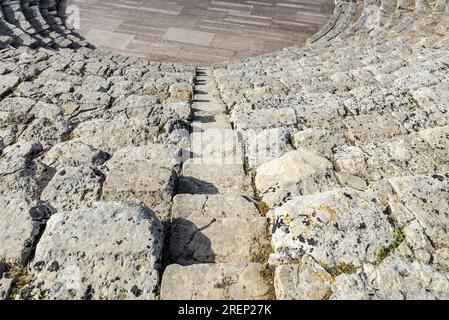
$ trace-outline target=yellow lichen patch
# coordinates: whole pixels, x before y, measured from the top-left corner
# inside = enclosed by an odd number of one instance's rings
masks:
[[[309,234],[311,224],[312,224],[311,216],[307,215],[307,218],[309,221],[310,222],[308,226],[304,227],[303,225],[299,226],[293,222],[293,221],[290,215],[288,214],[285,215],[281,217],[282,222],[290,227],[291,231],[295,234],[302,234],[303,236],[307,236],[308,232]]]
[[[326,272],[325,272],[321,270],[316,270],[315,268],[314,273],[315,275],[324,282],[331,282],[332,280],[332,276]]]
[[[336,223],[337,219],[337,213],[335,209],[325,204],[321,204],[315,209],[318,211],[324,211],[329,213],[331,222],[334,223]]]
[[[171,94],[171,97],[175,99],[180,101],[184,101],[188,102],[191,101],[191,93],[187,91],[176,91]]]
[[[158,97],[159,101],[162,102],[163,102],[170,96],[168,92],[162,91],[155,91],[157,92],[152,92],[151,94],[157,97]]]

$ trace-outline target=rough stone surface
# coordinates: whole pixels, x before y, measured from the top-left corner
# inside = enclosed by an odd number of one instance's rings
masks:
[[[41,199],[48,201],[51,205],[59,211],[70,211],[75,210],[83,206],[89,206],[94,202],[100,200],[102,185],[104,179],[101,173],[95,171],[88,167],[78,167],[62,166],[55,174],[51,180],[42,192]]]
[[[22,197],[28,199],[39,199],[41,192],[45,186],[52,177],[55,171],[43,164],[36,158],[42,150],[42,145],[34,141],[17,143],[4,149],[2,158],[0,158],[0,195],[15,197]]]
[[[310,255],[321,265],[327,268],[337,268],[343,264],[360,266],[366,261],[374,263],[376,258],[376,253],[380,246],[388,244],[394,227],[391,223],[387,208],[380,198],[374,193],[357,191],[353,189],[345,188],[322,193],[294,198],[273,211],[272,215],[273,227],[272,242],[276,250],[272,257],[275,261],[294,261],[300,259],[305,254]]]
[[[171,231],[169,242],[170,257],[178,264],[207,263],[220,263],[236,261],[258,261],[260,255],[268,245],[266,237],[266,219],[261,217],[254,204],[243,197],[236,196],[200,195],[183,194],[175,196],[172,213],[173,225]]]
[[[183,164],[183,177],[180,178],[178,189],[179,193],[202,194],[232,194],[251,195],[252,191],[251,180],[244,172],[241,164],[226,164],[222,166],[198,164],[194,160],[196,159],[190,159]]]
[[[43,230],[46,221],[55,210],[47,203],[34,203],[18,198],[9,198],[0,196],[0,213],[1,217],[0,222],[0,239],[2,244],[0,248],[0,261],[12,265],[24,265],[27,263],[36,241]]]
[[[94,148],[93,147],[78,141],[68,140],[70,141],[63,142],[56,145],[45,154],[42,160],[43,163],[51,167],[58,168],[65,166],[82,166],[82,165],[95,167],[101,165],[109,159],[109,155],[102,151]]]
[[[338,186],[337,180],[333,170],[333,166],[331,162],[324,158],[304,149],[300,149],[288,152],[279,158],[266,163],[258,167],[256,171],[255,183],[257,190],[265,203],[270,207],[280,203],[290,197],[300,195],[304,195],[329,190]]]
[[[156,144],[139,147],[127,147],[116,152],[109,162],[106,163],[107,169],[106,180],[103,186],[102,198],[107,201],[118,201],[131,204],[136,203],[142,203],[152,208],[159,218],[166,219],[169,215],[170,205],[175,186],[179,164],[179,150],[177,147],[160,144]]]
[[[270,298],[272,292],[272,288],[270,282],[271,272],[266,266],[255,263],[242,263],[214,264],[202,264],[189,266],[171,265],[166,268],[163,278],[161,288],[161,299],[166,300],[263,300]]]
[[[138,206],[130,207],[115,203],[104,203],[98,202],[91,208],[83,208],[70,212],[63,212],[53,215],[47,223],[46,229],[36,249],[35,257],[33,261],[33,271],[34,281],[22,289],[20,294],[22,298],[33,298],[42,297],[46,299],[154,299],[156,296],[163,239],[163,227],[150,209]]]
[[[276,267],[275,277],[274,284],[275,282],[276,295],[277,299],[284,300],[321,300],[329,296],[331,288],[332,276],[323,268],[309,257],[304,259],[300,264],[283,265]]]

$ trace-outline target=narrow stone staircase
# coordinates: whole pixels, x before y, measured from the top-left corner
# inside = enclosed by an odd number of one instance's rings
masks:
[[[168,242],[169,264],[162,278],[161,299],[265,299],[274,298],[273,273],[266,264],[269,253],[269,242],[267,236],[267,219],[260,214],[255,201],[251,177],[244,171],[243,148],[241,140],[233,129],[226,108],[222,102],[210,69],[198,69],[193,105],[193,126],[191,136],[190,158],[184,164],[178,187],[178,193],[173,200],[172,219],[172,227]]]

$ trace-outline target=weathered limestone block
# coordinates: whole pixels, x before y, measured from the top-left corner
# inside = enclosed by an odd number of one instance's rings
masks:
[[[285,127],[294,126],[297,122],[295,110],[293,108],[263,109],[253,110],[244,107],[239,109],[234,109],[232,116],[232,120],[234,123],[235,129],[239,130],[256,129],[265,129],[281,127]]]
[[[99,173],[88,167],[82,166],[76,167],[66,166],[62,166],[55,174],[51,180],[42,192],[41,199],[48,201],[51,205],[59,211],[70,211],[75,210],[83,206],[89,206],[94,202],[100,200],[103,178]]]
[[[401,74],[402,69],[398,70],[395,74],[400,74],[400,76],[394,82],[394,86],[402,90],[414,90],[423,87],[429,87],[434,85],[439,82],[439,78],[432,73],[428,71],[422,71],[418,72],[414,68],[410,70],[406,66],[407,70],[406,74]]]
[[[275,283],[276,298],[279,300],[321,300],[329,297],[331,293],[332,276],[322,267],[310,257],[305,257],[300,264],[293,264],[281,265],[276,267],[274,285]]]
[[[290,143],[290,130],[282,128],[276,128],[272,129],[268,129],[260,131],[250,130],[246,130],[244,133],[246,144],[246,155],[249,166],[255,168],[262,164],[273,160],[281,156],[285,153],[293,149]]]
[[[365,261],[374,262],[376,253],[380,246],[388,244],[394,227],[390,221],[387,208],[375,193],[359,191],[349,188],[344,188],[318,194],[299,197],[294,198],[271,212],[271,216],[273,227],[272,242],[277,252],[271,256],[273,260],[285,261],[298,260],[305,252],[321,265],[329,269],[334,269],[344,264],[356,267],[361,266]]]
[[[28,201],[20,198],[12,198],[0,196],[0,261],[7,264],[12,265],[18,264],[23,265],[27,263],[36,241],[44,227],[46,221],[54,211],[48,203]]]
[[[173,265],[169,265],[166,269],[163,276],[161,290],[161,299],[166,300],[261,300],[273,298],[272,280],[272,272],[268,266],[256,263],[252,263],[238,262],[239,263],[216,264],[200,264],[188,266]]]
[[[423,130],[418,133],[421,138],[429,144],[430,144],[434,151],[440,154],[444,158],[449,159],[449,126],[441,127]]]
[[[6,95],[14,89],[14,87],[18,85],[20,80],[19,79],[16,75],[10,74],[6,74],[8,75],[0,75],[0,98],[4,97]]]
[[[3,142],[4,147],[9,145],[15,142],[17,138],[23,131],[32,117],[29,113],[30,111],[36,103],[34,100],[25,98],[18,98],[14,97],[12,98],[6,98],[0,101],[0,137]]]
[[[145,118],[149,118],[152,113],[156,110],[161,108],[159,100],[156,96],[150,96],[152,95],[145,96],[131,95],[117,100],[111,110],[113,113],[124,112],[128,117]],[[154,119],[154,124],[158,124],[158,119]]]
[[[20,142],[7,147],[3,151],[3,155],[0,161],[0,195],[15,197],[19,197],[27,199],[38,199],[43,189],[53,176],[54,170],[35,159],[42,151],[42,145],[34,141],[28,142]]]
[[[111,85],[111,82],[101,77],[93,76],[87,76],[83,81],[82,85],[76,90],[77,92],[83,94],[81,95],[86,95],[91,92],[108,92],[109,89]]]
[[[39,141],[42,145],[44,149],[49,149],[54,145],[64,140],[66,136],[71,130],[71,125],[63,116],[63,109],[55,105],[39,102],[31,109],[29,115],[32,120],[21,134],[19,140],[22,141],[28,141],[32,140]]]
[[[398,137],[381,143],[371,143],[360,147],[348,146],[337,148],[334,156],[337,172],[350,175],[369,181],[376,181],[392,177],[421,174],[431,174],[435,172],[447,171],[447,158],[443,157],[417,135],[411,134],[412,135]]]
[[[180,149],[169,145],[155,144],[140,147],[127,147],[116,152],[109,162],[106,163],[108,171],[106,180],[103,186],[103,199],[109,201],[117,201],[131,204],[138,203],[142,203],[152,208],[160,219],[166,219],[170,214],[169,209],[175,186],[180,158]]]
[[[106,153],[82,142],[70,140],[68,141],[59,143],[49,150],[43,157],[42,161],[45,165],[59,169],[61,166],[87,166],[96,167],[101,165],[109,159],[109,155]]]
[[[296,149],[305,149],[315,153],[323,157],[329,158],[333,153],[333,149],[339,146],[348,145],[349,141],[347,139],[343,129],[335,129],[313,128],[303,130],[299,131],[294,131],[291,138],[293,145]]]
[[[250,177],[246,175],[241,164],[224,164],[219,166],[203,164],[193,161],[196,159],[188,159],[183,166],[183,176],[179,177],[178,189],[178,193],[201,194],[214,194],[229,195],[234,194],[252,196],[253,194],[252,186]]]
[[[447,125],[449,120],[449,115],[447,110],[447,106],[449,103],[449,93],[446,89],[448,84],[446,83],[441,83],[434,86],[428,86],[419,88],[411,91],[410,93],[412,97],[416,100],[420,108],[425,111],[429,118],[433,121],[438,125]]]
[[[390,115],[382,115],[370,114],[368,115],[362,115],[354,117],[348,117],[344,119],[344,123],[348,140],[352,142],[355,145],[363,145],[372,142],[380,143],[393,137],[408,134],[407,130]]]
[[[183,121],[187,123],[191,117],[191,111],[190,104],[186,102],[174,100],[170,98],[164,101],[162,108],[162,112],[160,122],[161,125],[164,125],[167,131],[170,131],[177,122]]]
[[[192,84],[190,83],[185,82],[181,82],[179,83],[175,83],[170,86],[169,91],[170,95],[172,98],[180,101],[189,102],[191,101],[193,95]]]
[[[436,247],[434,249],[447,248],[449,241],[449,201],[449,193],[448,188],[449,174],[445,173],[440,175],[424,176],[414,176],[395,178],[374,185],[373,189],[390,205],[392,217],[402,225],[405,226],[414,221],[418,222],[404,229],[407,241],[412,248],[432,250],[429,248]],[[428,241],[431,240],[431,247]]]
[[[332,283],[331,289],[332,295],[328,298],[331,300],[367,300],[372,299],[375,293],[374,289],[369,287],[366,283],[365,274],[357,272],[352,274],[343,273],[335,277]]]
[[[231,129],[225,128],[219,128],[201,129],[196,129],[190,136],[190,147],[189,149],[193,156],[192,163],[197,163],[205,165],[210,165],[214,164],[218,165],[227,164],[241,164],[243,167],[243,144],[238,133]]]
[[[333,170],[333,166],[331,162],[305,149],[299,149],[285,153],[282,157],[259,166],[256,171],[255,183],[257,190],[265,203],[270,207],[280,203],[288,197],[309,194],[329,190],[339,186]]]
[[[413,100],[411,97],[399,91],[388,88],[380,88],[372,86],[374,87],[357,87],[350,91],[350,97],[345,100],[344,103],[345,107],[354,115],[367,114],[374,112],[380,114],[387,114],[394,111],[408,111],[412,109],[416,109],[417,104]]]
[[[70,93],[74,91],[74,87],[73,83],[65,81],[51,80],[49,80],[42,85],[44,86],[40,89],[47,95],[56,97],[62,95]]]
[[[254,204],[243,197],[236,196],[200,195],[181,194],[176,196],[173,201],[172,217],[173,221],[169,241],[169,252],[171,261],[182,265],[197,263],[218,263],[244,261],[258,261],[269,245],[267,238],[267,222],[265,218],[261,217]]]
[[[347,113],[344,107],[343,102],[338,96],[327,93],[320,93],[318,94],[308,94],[303,96],[304,101],[302,105],[294,106],[296,112],[299,125],[305,128],[326,127],[341,127],[341,121],[346,114]]]
[[[38,244],[33,262],[33,271],[34,281],[22,289],[20,298],[71,299],[155,299],[159,276],[158,272],[163,242],[163,226],[156,218],[151,210],[145,207],[138,206],[130,207],[115,203],[106,203],[98,202],[91,208],[83,208],[70,212],[63,212],[53,215],[47,223],[46,229]]]
[[[72,135],[74,140],[80,141],[93,147],[104,151],[110,154],[127,146],[139,146],[148,144],[156,141],[159,131],[158,127],[150,125],[147,120],[143,119],[133,118],[128,119],[126,116],[119,116],[109,120],[96,119],[82,123],[74,130]]]
[[[82,97],[79,101],[79,108],[71,116],[82,114],[80,113],[89,113],[89,112],[93,113],[93,111],[100,110],[100,112],[104,112],[104,110],[110,106],[111,102],[111,97],[107,93],[101,92],[88,92],[82,96]]]
[[[413,262],[399,256],[394,255],[386,258],[380,266],[365,265],[364,269],[367,279],[367,283],[376,290],[376,296],[381,299],[401,299],[416,300],[439,299],[448,299],[449,295],[449,278],[447,272],[439,272],[433,266],[415,261]]]

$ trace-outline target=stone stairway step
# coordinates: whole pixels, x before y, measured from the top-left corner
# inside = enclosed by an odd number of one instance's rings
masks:
[[[262,262],[269,245],[267,238],[267,219],[261,216],[254,203],[246,198],[241,196],[202,195],[178,194],[173,201],[172,217],[173,221],[168,244],[171,262],[183,265],[198,263],[219,263],[245,261]]]
[[[273,273],[270,267],[262,264],[240,262],[238,263],[216,264],[201,264],[188,266],[172,265],[168,266],[165,271],[163,276],[161,288],[161,300],[265,300],[274,298],[274,291],[272,283]]]
[[[183,166],[183,176],[179,177],[178,186],[178,193],[201,194],[239,194],[252,197],[253,193],[251,182],[251,178],[245,174],[242,164],[228,164],[214,165],[201,163],[200,159],[188,159]]]
[[[239,164],[243,164],[242,160],[243,156],[243,147],[237,133],[231,129],[225,128],[210,128],[200,132],[194,132],[190,135],[191,147],[191,151],[194,157],[193,161],[208,164],[230,164],[234,163]]]
[[[205,130],[212,128],[232,129],[229,115],[222,113],[211,113],[207,111],[194,111],[194,114],[192,118],[193,122],[192,126],[195,128]]]

